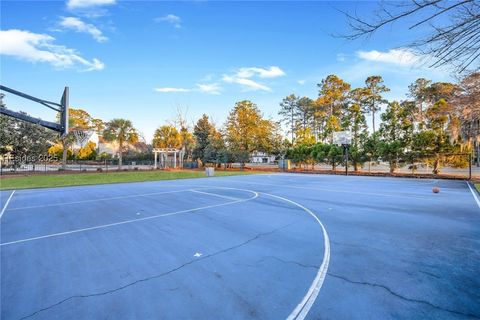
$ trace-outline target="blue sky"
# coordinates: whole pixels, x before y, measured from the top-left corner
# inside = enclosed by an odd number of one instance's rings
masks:
[[[69,86],[71,107],[86,109],[92,116],[108,120],[115,118],[129,118],[150,143],[154,129],[174,118],[177,108],[182,109],[191,124],[204,113],[208,114],[218,126],[222,125],[235,102],[246,99],[256,102],[266,116],[278,119],[279,102],[290,93],[315,98],[318,94],[317,83],[331,73],[337,74],[354,87],[361,86],[368,75],[381,75],[390,89],[389,99],[404,99],[408,85],[420,76],[437,81],[451,81],[449,72],[429,69],[404,46],[425,30],[406,31],[406,25],[402,24],[383,30],[370,39],[350,42],[331,35],[347,31],[346,19],[339,10],[355,11],[366,16],[371,15],[377,6],[377,2],[270,2],[195,1],[191,2],[88,0],[68,0],[66,1],[1,1],[1,84],[50,100],[59,99],[64,86]],[[53,115],[39,106],[34,107],[8,96],[5,101],[13,109],[21,109],[46,119],[54,119]]]

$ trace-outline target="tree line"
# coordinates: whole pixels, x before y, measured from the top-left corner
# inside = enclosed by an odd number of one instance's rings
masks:
[[[329,75],[318,84],[318,95],[315,99],[297,96],[292,94],[284,98],[280,104],[280,115],[284,124],[288,129],[291,145],[287,148],[287,157],[292,159],[296,164],[307,165],[320,162],[332,164],[332,169],[344,161],[343,147],[333,144],[333,133],[340,131],[350,131],[352,137],[349,149],[349,156],[356,171],[365,161],[387,161],[393,174],[400,164],[409,164],[414,171],[414,162],[420,159],[432,165],[434,174],[438,174],[442,162],[457,167],[468,166],[468,157],[464,155],[472,152],[475,147],[478,155],[480,134],[479,128],[480,110],[479,101],[480,73],[473,73],[461,79],[458,83],[435,82],[422,78],[418,79],[409,86],[406,99],[399,101],[388,101],[384,96],[389,90],[381,76],[371,76],[366,79],[364,87],[354,88],[336,75]],[[382,109],[380,125],[375,123],[376,116]],[[369,130],[366,120],[366,115],[371,115],[372,122]]]
[[[392,173],[402,164],[414,164],[415,158],[432,163],[433,173],[438,173],[442,162],[455,166],[464,166],[467,157],[459,155],[471,153],[475,147],[478,155],[480,107],[479,103],[480,73],[472,73],[455,83],[433,82],[423,78],[418,79],[409,86],[406,99],[399,101],[388,101],[385,96],[389,89],[380,76],[369,76],[362,87],[352,88],[350,84],[336,75],[329,75],[318,84],[318,96],[313,98],[290,94],[279,103],[279,122],[264,117],[258,106],[250,100],[238,101],[231,110],[224,124],[219,128],[205,114],[191,127],[180,113],[173,123],[162,125],[156,129],[151,145],[146,143],[129,119],[113,119],[107,122],[93,117],[85,110],[71,108],[69,122],[71,128],[96,131],[100,142],[107,142],[114,146],[120,168],[124,157],[152,159],[152,148],[167,148],[184,149],[186,160],[197,161],[202,165],[227,165],[233,162],[245,164],[256,151],[291,159],[298,165],[306,166],[321,162],[330,164],[333,170],[344,161],[343,148],[333,143],[334,132],[349,131],[352,137],[349,154],[355,171],[367,161],[387,161]],[[62,159],[104,159],[112,156],[101,154],[93,141],[75,149],[75,138],[72,133],[60,138],[47,129],[11,118],[1,116],[0,153],[17,155],[51,153]],[[367,124],[366,115],[371,115],[371,123]],[[379,113],[381,123],[375,122]],[[286,130],[282,135],[282,124]]]

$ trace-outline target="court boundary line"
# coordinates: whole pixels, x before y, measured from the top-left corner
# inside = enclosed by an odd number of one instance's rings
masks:
[[[110,227],[142,221],[154,219],[184,213],[197,211],[212,208],[234,204],[249,201],[254,199],[258,197],[259,193],[252,190],[244,189],[235,189],[249,192],[254,194],[252,197],[224,203],[188,209],[160,214],[142,218],[132,219],[122,221],[108,224],[85,228],[56,233],[50,234],[18,240],[2,243],[0,243],[0,247],[7,246],[15,244],[28,242],[42,239],[77,233]]]
[[[13,190],[10,195],[5,204],[1,212],[0,213],[0,222],[1,220],[1,219],[9,204],[9,203],[13,196],[16,190]]]
[[[473,189],[468,181],[466,181],[466,183],[472,194],[475,201],[476,201],[477,205],[479,208],[480,210],[480,201],[477,195],[475,190],[473,190]]]
[[[304,320],[314,303],[323,285],[328,269],[330,258],[330,243],[328,234],[323,224],[317,216],[309,209],[299,203],[287,198],[264,192],[259,192],[260,194],[264,194],[268,196],[282,200],[294,205],[302,209],[315,219],[320,226],[322,230],[324,241],[324,254],[322,262],[318,269],[317,274],[307,292],[301,301],[286,319],[289,320]]]

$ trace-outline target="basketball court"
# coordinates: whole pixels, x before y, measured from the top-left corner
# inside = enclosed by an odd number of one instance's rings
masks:
[[[13,191],[1,191],[1,319],[8,319],[287,319],[465,319],[480,318],[480,204],[477,197],[465,181],[289,174],[268,174],[243,176]],[[440,186],[440,194],[432,193],[432,186]]]

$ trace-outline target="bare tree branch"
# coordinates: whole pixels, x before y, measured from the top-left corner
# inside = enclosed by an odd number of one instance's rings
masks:
[[[474,72],[479,69],[480,33],[480,0],[465,0],[452,2],[448,0],[406,0],[401,3],[382,3],[373,20],[368,18],[359,17],[357,13],[353,15],[347,12],[343,12],[348,21],[351,33],[339,36],[348,40],[354,40],[364,37],[369,37],[379,30],[396,22],[403,21],[407,18],[417,20],[407,30],[411,30],[427,24],[430,29],[430,35],[422,39],[418,39],[406,45],[434,60],[430,66],[434,68],[451,64],[458,73],[467,71],[472,66]],[[437,20],[442,16],[442,22]]]

